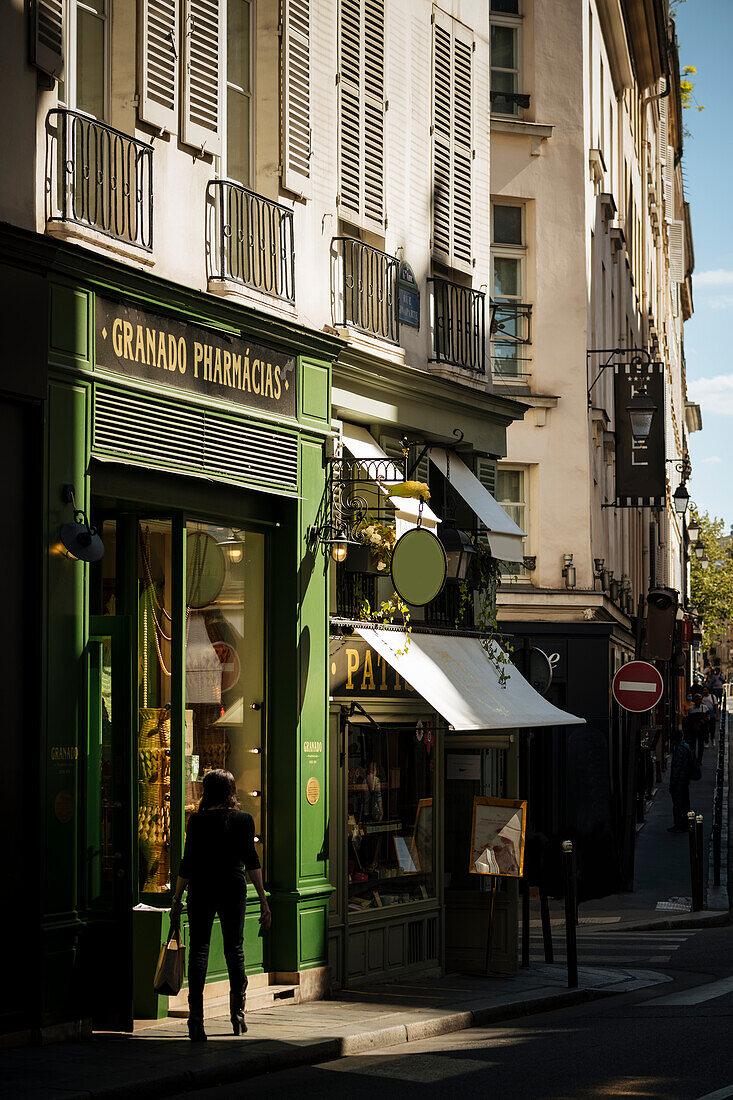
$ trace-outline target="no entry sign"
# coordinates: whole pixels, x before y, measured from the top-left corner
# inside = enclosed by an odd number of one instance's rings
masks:
[[[653,665],[644,661],[632,661],[622,666],[614,676],[612,687],[614,697],[622,708],[635,712],[644,712],[653,708],[661,699],[663,692],[663,683],[661,675]]]

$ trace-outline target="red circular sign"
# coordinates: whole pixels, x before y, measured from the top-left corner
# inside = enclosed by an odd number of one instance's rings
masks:
[[[221,690],[225,692],[229,690],[237,684],[239,680],[241,671],[241,664],[237,652],[225,642],[218,641],[213,643],[213,647],[216,652],[221,664],[222,678]]]
[[[614,676],[612,688],[615,699],[624,709],[635,712],[643,712],[651,710],[661,699],[663,692],[663,681],[659,672],[650,662],[640,661],[632,661],[622,666]]]

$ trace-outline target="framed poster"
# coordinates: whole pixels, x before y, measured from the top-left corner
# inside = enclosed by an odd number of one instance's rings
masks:
[[[526,826],[526,801],[474,796],[469,873],[486,874],[504,877],[522,877]]]

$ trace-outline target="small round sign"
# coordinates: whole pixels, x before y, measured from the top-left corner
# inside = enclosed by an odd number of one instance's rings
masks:
[[[395,590],[402,600],[413,606],[423,606],[435,599],[442,589],[447,575],[447,561],[445,552],[441,543],[433,533],[425,528],[420,527],[408,530],[397,540],[392,555],[391,574]]]
[[[649,711],[660,701],[663,693],[663,680],[658,670],[649,661],[630,661],[621,667],[614,676],[612,688],[614,697],[621,707],[627,710],[638,713]]]

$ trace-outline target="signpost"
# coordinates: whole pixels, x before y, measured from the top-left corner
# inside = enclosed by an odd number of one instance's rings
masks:
[[[655,666],[645,661],[636,660],[623,665],[614,676],[612,687],[613,695],[620,706],[629,711],[639,713],[651,710],[661,699],[663,692],[663,679]]]

